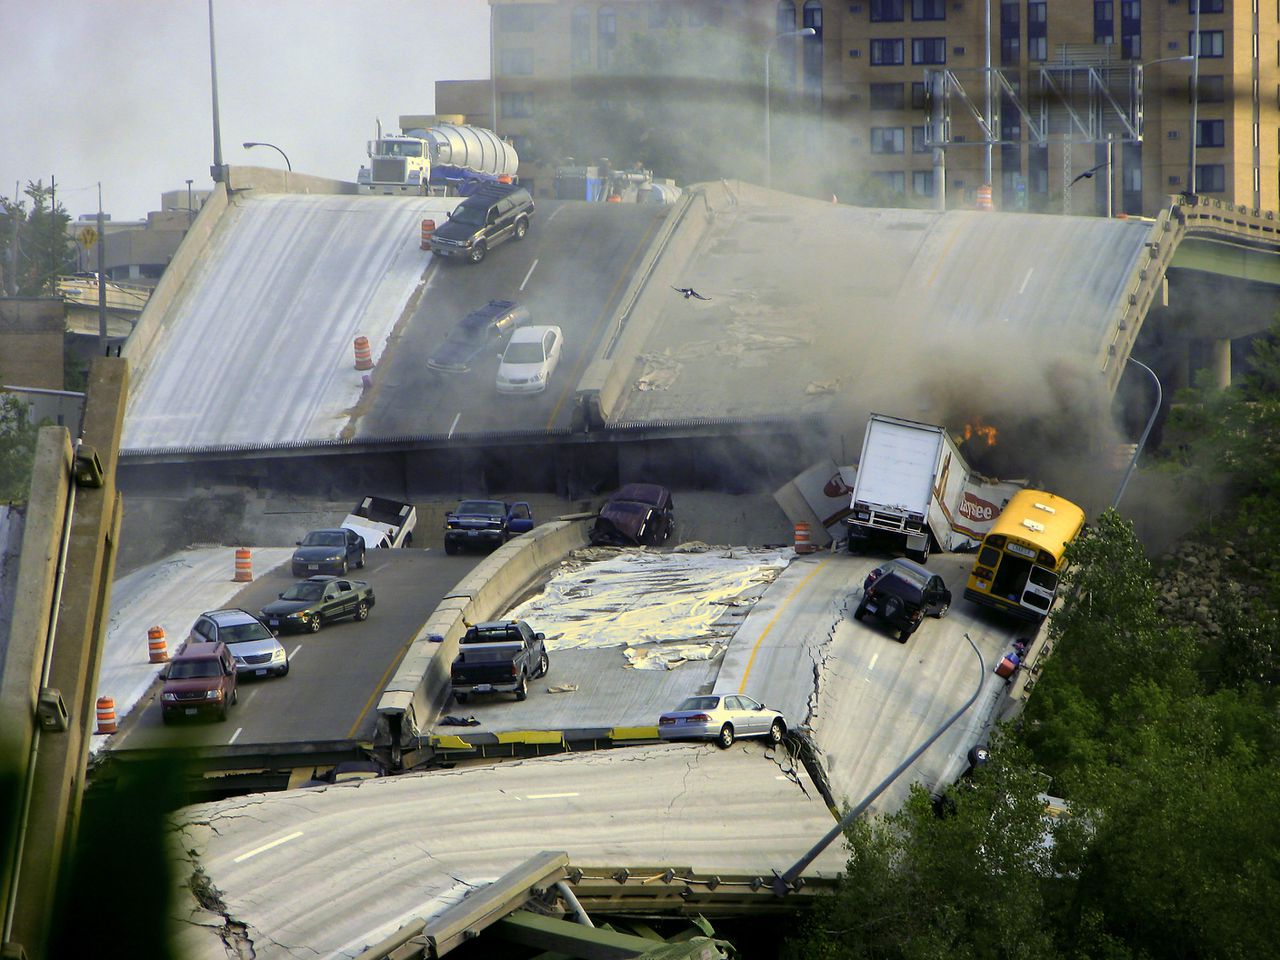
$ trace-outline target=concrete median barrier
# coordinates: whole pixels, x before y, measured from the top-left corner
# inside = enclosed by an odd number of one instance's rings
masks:
[[[375,743],[408,748],[424,743],[429,727],[451,697],[449,670],[467,625],[498,617],[531,590],[544,576],[574,550],[587,546],[590,515],[544,523],[499,548],[464,577],[443,599],[419,631],[379,701]]]

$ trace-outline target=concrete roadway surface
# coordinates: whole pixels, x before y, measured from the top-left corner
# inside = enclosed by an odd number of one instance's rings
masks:
[[[225,724],[205,718],[165,726],[161,718],[158,683],[152,687],[109,746],[112,750],[222,744],[267,744],[373,738],[376,718],[372,709],[407,647],[440,600],[483,558],[479,555],[445,556],[441,551],[413,549],[368,550],[365,569],[350,571],[351,578],[367,580],[374,588],[376,603],[367,621],[340,620],[324,626],[319,633],[284,633],[279,638],[290,657],[290,673],[283,678],[240,678],[238,703],[231,708]],[[261,573],[225,604],[255,613],[295,581],[287,562]],[[184,637],[198,610],[187,619],[182,634],[169,639],[171,652]],[[115,602],[129,603],[129,597],[116,597]]]
[[[689,299],[662,287],[644,292],[661,310],[643,346],[631,385],[611,414],[617,420],[658,421],[684,417],[753,417],[838,413],[859,426],[872,409],[933,422],[956,413],[955,389],[962,386],[976,410],[1056,409],[1055,376],[1070,370],[1090,385],[1097,380],[1109,325],[1143,254],[1149,222],[1049,215],[858,208],[733,183],[733,202],[719,201],[714,221],[680,272],[679,286],[691,286],[710,300]]]
[[[494,430],[533,430],[569,426],[577,383],[600,343],[618,299],[639,258],[671,208],[654,204],[614,204],[540,200],[525,240],[502,243],[479,264],[422,255],[429,259],[423,296],[411,319],[396,332],[374,374],[372,395],[362,406],[356,433],[362,437],[384,437],[426,433],[447,434]],[[547,390],[530,396],[500,396],[494,387],[500,346],[483,354],[473,370],[465,374],[438,374],[426,368],[426,360],[463,316],[492,299],[508,299],[530,308],[532,324],[560,325],[565,337],[562,355]]]
[[[656,726],[658,715],[697,693],[745,693],[783,712],[789,727],[810,729],[837,803],[859,801],[982,685],[981,698],[871,807],[874,814],[899,808],[913,781],[932,789],[952,781],[963,769],[969,748],[982,741],[1001,704],[1005,683],[991,671],[1016,637],[1034,632],[963,600],[962,592],[973,554],[934,554],[927,565],[942,574],[953,595],[953,604],[944,619],[928,618],[906,644],[897,643],[896,633],[870,615],[860,623],[852,618],[866,574],[887,557],[819,553],[794,559],[767,588],[743,591],[744,606],[727,605],[720,624],[731,625],[732,636],[721,659],[684,661],[668,670],[639,670],[626,666],[619,646],[552,652],[549,677],[531,684],[529,700],[517,702],[508,695],[484,696],[446,705],[446,716],[470,717],[480,722],[470,727],[438,722],[431,731],[438,736]],[[534,625],[551,638],[584,614],[571,607],[558,625],[554,609],[545,610]],[[571,577],[567,593],[576,579],[589,608],[598,577],[588,563]],[[985,669],[964,638],[967,633],[982,654]],[[639,598],[628,614],[642,614],[646,602]],[[659,591],[651,601],[660,607],[668,598]]]
[[[473,767],[231,799],[182,809],[173,815],[176,872],[183,887],[173,907],[180,931],[175,946],[184,957],[224,960],[237,937],[249,940],[238,952],[259,959],[353,957],[417,917],[430,918],[541,850],[566,851],[572,864],[583,868],[660,865],[770,877],[794,864],[833,824],[816,786],[787,752],[744,741],[724,752],[712,746],[655,745]],[[833,876],[842,871],[847,857],[839,839],[811,864],[806,876]],[[197,868],[220,901],[216,914],[195,904],[187,885]]]

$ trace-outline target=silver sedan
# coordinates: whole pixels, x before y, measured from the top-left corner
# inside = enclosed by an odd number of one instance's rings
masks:
[[[714,739],[721,748],[728,748],[739,737],[765,737],[774,745],[779,744],[786,736],[786,723],[782,714],[745,695],[700,695],[686,698],[676,710],[663,713],[659,719],[658,732],[661,739],[668,740],[695,739]]]

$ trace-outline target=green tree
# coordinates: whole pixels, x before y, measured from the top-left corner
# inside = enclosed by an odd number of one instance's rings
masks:
[[[53,293],[57,276],[76,270],[75,244],[68,234],[69,216],[62,205],[55,200],[52,189],[45,187],[41,181],[29,182],[23,192],[30,204],[21,199],[0,196],[0,262],[3,266],[7,294],[11,277],[14,295],[24,297],[49,295]]]
[[[818,901],[806,920],[798,952],[802,956],[834,960],[862,958],[1047,958],[1056,956],[1051,928],[1046,922],[1048,900],[1063,882],[1055,865],[1054,824],[1046,819],[1037,778],[1025,750],[1010,741],[993,750],[991,762],[951,792],[946,816],[938,816],[928,794],[917,784],[902,810],[884,819],[857,821],[846,833],[851,855],[836,894]]]
[[[37,427],[28,421],[26,404],[11,393],[0,392],[0,501],[13,502],[25,502],[28,498],[34,455]]]

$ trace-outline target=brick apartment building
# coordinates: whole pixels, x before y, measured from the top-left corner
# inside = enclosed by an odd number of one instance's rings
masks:
[[[539,124],[539,113],[585,80],[600,85],[631,37],[651,30],[727,32],[740,39],[747,63],[761,63],[755,109],[764,116],[764,62],[770,60],[773,151],[811,156],[873,174],[912,205],[930,206],[936,178],[925,71],[947,71],[946,205],[969,206],[986,178],[985,139],[968,103],[984,114],[984,67],[988,17],[997,135],[989,153],[995,207],[1104,215],[1109,155],[1112,213],[1151,214],[1187,188],[1194,164],[1194,191],[1253,209],[1280,209],[1280,1],[1180,0],[856,0],[491,0],[494,80],[439,85],[436,109],[482,122],[497,113],[495,128],[535,161],[521,166],[537,195],[550,195],[555,159],[522,150]],[[743,179],[758,179],[764,137],[741,145]],[[793,164],[772,178],[779,189],[792,189]],[[1199,56],[1193,49],[1199,2]],[[1093,167],[1096,174],[1084,183],[1076,178]],[[784,36],[811,27],[814,36]],[[1066,102],[1080,120],[1073,126]]]

